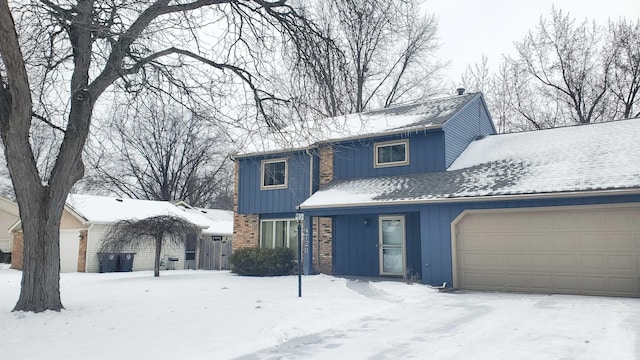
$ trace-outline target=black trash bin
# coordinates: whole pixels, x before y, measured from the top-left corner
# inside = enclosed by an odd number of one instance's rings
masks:
[[[99,273],[115,272],[117,270],[119,257],[117,253],[98,253],[99,261]]]
[[[132,271],[134,256],[135,253],[121,253],[119,254],[118,255],[118,264],[117,271],[120,272],[130,272]]]

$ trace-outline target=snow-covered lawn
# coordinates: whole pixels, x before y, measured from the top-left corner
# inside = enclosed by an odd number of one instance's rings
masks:
[[[61,275],[62,300],[67,310],[40,314],[11,312],[19,293],[21,272],[0,268],[0,358],[7,359],[278,359],[615,359],[640,359],[640,299],[571,296],[488,293],[442,293],[428,287],[389,281],[375,282],[351,280],[323,275],[303,277],[303,298],[297,298],[297,277],[252,278],[216,271],[164,271],[159,278],[153,278],[151,272],[97,274],[67,273]]]

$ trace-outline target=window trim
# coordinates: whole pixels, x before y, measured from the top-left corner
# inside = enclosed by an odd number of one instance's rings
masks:
[[[261,167],[260,186],[261,190],[284,189],[288,187],[288,158],[282,158],[266,159],[261,161]],[[277,163],[280,162],[284,162],[285,165],[284,184],[274,185],[264,185],[265,175],[265,164]]]
[[[374,143],[374,168],[379,168],[399,166],[404,166],[409,165],[409,139],[404,139],[402,140],[396,140]],[[385,147],[390,146],[399,145],[404,143],[405,147],[405,160],[403,161],[390,162],[384,163],[380,163],[378,157],[378,149],[381,147]]]
[[[286,245],[285,243],[286,248],[291,249],[291,245],[290,240],[291,240],[291,236],[290,232],[292,223],[297,225],[296,219],[292,218],[276,218],[272,219],[260,219],[259,236],[259,247],[264,249],[263,228],[263,222],[273,222],[273,223],[280,221],[286,221],[287,225],[286,226]],[[275,235],[276,227],[274,223],[272,236]],[[297,251],[294,255],[294,258],[297,259]],[[276,241],[276,237],[274,236],[273,237],[272,241]],[[272,244],[272,248],[275,248],[275,244]]]

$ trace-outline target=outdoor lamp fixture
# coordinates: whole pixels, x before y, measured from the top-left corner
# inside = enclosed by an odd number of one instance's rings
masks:
[[[302,270],[301,265],[302,250],[301,231],[302,222],[304,221],[304,215],[299,208],[298,209],[295,215],[295,219],[298,226],[297,230],[298,252],[298,257],[297,261],[298,269],[298,297],[302,297],[302,287],[301,274]]]

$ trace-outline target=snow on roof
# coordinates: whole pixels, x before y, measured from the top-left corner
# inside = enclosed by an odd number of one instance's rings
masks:
[[[209,228],[202,230],[203,234],[212,235],[233,235],[233,211],[214,209],[194,208],[190,209],[186,208],[182,211],[184,211],[190,214],[194,214],[206,218],[209,225]]]
[[[240,156],[249,156],[257,153],[303,149],[320,142],[334,141],[399,131],[412,131],[441,126],[479,93],[468,93],[468,94],[432,99],[419,103],[396,106],[384,109],[317,120],[310,120],[302,124],[287,127],[278,132],[274,132],[269,129],[256,129],[253,136],[249,138],[244,151]]]
[[[90,195],[74,194],[70,194],[67,199],[66,205],[72,210],[87,221],[93,223],[99,223],[110,224],[122,220],[143,219],[148,217],[165,215],[176,216],[189,221],[198,227],[205,228],[209,226],[209,220],[204,217],[197,214],[190,214],[175,206],[169,202],[110,197]]]
[[[533,194],[626,189],[640,189],[640,119],[618,121],[529,132],[486,136],[471,143],[446,172],[430,173],[335,181],[306,200],[300,207],[313,208],[389,203],[401,201],[429,201],[427,200],[503,195]]]

